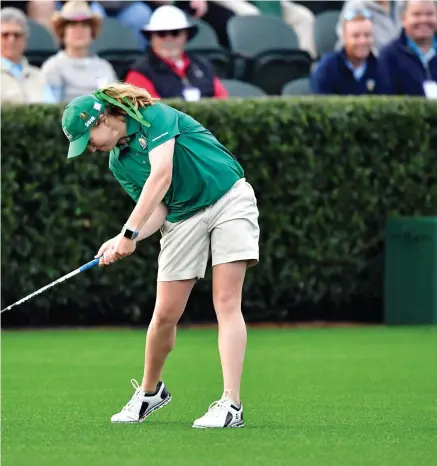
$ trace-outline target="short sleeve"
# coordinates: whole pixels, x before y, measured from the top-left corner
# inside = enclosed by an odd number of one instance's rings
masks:
[[[113,174],[116,179],[122,187],[127,194],[137,203],[141,193],[142,189],[138,186],[131,182],[126,176],[125,171],[123,167],[115,157],[116,156],[111,152],[109,160],[109,167]]]
[[[149,152],[164,143],[176,137],[180,134],[179,127],[179,113],[174,109],[165,105],[160,104],[156,104],[149,110],[153,110],[153,114],[151,116],[147,115],[145,117],[151,125],[147,134]]]

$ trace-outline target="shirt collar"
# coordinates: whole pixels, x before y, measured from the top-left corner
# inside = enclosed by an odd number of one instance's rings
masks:
[[[358,80],[362,78],[362,77],[365,73],[366,72],[369,59],[372,55],[372,51],[369,55],[369,56],[363,64],[356,68],[354,68],[348,59],[344,49],[343,47],[342,53],[342,57],[345,64],[347,68],[351,70],[356,80]]]
[[[406,41],[408,46],[421,60],[424,64],[427,64],[437,53],[437,39],[435,35],[433,38],[432,43],[430,49],[425,53],[423,53],[419,47],[417,45],[411,38],[406,35]]]
[[[174,61],[165,58],[160,55],[155,51],[152,52],[157,56],[159,60],[166,64],[171,70],[181,78],[186,76],[186,72],[188,68],[190,65],[190,60],[187,54],[184,52],[180,60],[177,65]]]
[[[120,151],[124,149],[129,146],[130,142],[133,138],[134,135],[140,132],[140,123],[133,118],[127,115],[125,115],[126,127],[126,143],[122,144],[119,144],[117,147],[119,151],[117,153],[116,151],[117,158],[118,158]]]
[[[24,67],[23,62],[17,63],[13,62],[5,57],[1,57],[2,68],[6,69],[6,70],[12,74],[17,75],[21,75],[22,72]]]
[[[127,136],[131,136],[134,134],[138,133],[140,130],[140,123],[136,120],[128,115],[125,116],[126,122],[126,130]]]

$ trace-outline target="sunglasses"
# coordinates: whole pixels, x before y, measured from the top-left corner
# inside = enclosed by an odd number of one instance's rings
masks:
[[[344,20],[349,21],[354,19],[358,17],[363,17],[367,19],[371,19],[372,18],[372,14],[369,10],[365,9],[350,9],[352,10],[347,10],[344,14]]]
[[[166,31],[157,31],[153,33],[156,34],[160,37],[163,38],[169,36],[174,37],[174,38],[178,37],[182,34],[184,30],[170,30]]]
[[[10,36],[17,40],[25,36],[23,32],[1,32],[1,35],[3,39],[7,39]]]

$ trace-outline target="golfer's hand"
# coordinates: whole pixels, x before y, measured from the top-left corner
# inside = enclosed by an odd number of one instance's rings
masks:
[[[104,243],[103,243],[95,256],[95,258],[97,258],[101,257],[99,264],[99,266],[101,266],[106,265],[102,256],[108,251],[112,250],[121,236],[121,232],[120,234],[108,240]]]
[[[136,240],[131,240],[123,236],[119,236],[111,248],[107,249],[103,254],[101,261],[104,265],[108,265],[121,259],[133,253],[136,249]]]

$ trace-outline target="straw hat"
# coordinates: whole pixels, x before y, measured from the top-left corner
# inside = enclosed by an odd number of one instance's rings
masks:
[[[52,20],[53,29],[60,40],[62,40],[66,23],[74,21],[85,21],[90,22],[91,26],[93,40],[101,33],[103,20],[100,15],[93,13],[86,1],[70,1],[65,3],[61,11],[54,14]]]
[[[161,31],[184,30],[188,30],[188,38],[189,40],[195,36],[198,31],[198,26],[189,22],[184,12],[180,9],[172,5],[165,5],[156,9],[152,15],[148,24],[142,28],[142,33],[147,37],[149,37],[151,33]]]

